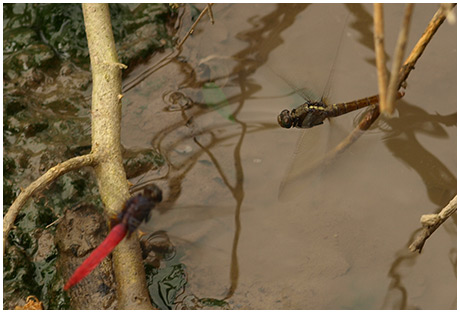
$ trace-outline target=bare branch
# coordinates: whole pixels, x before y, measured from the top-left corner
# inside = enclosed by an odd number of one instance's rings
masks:
[[[121,66],[118,62],[114,39],[112,31],[108,4],[85,4],[83,6],[83,11],[90,55],[93,81],[92,104],[92,142],[93,152],[103,156],[95,168],[100,194],[105,207],[105,211],[108,216],[115,214],[121,210],[124,203],[129,197],[129,188],[122,162],[120,139],[121,121]],[[152,309],[149,298],[139,242],[136,236],[130,236],[132,238],[123,240],[113,252],[112,257],[117,283],[118,309]]]
[[[446,207],[445,207],[437,214],[430,214],[422,215],[420,220],[423,227],[421,232],[409,247],[409,250],[413,252],[418,251],[420,253],[426,241],[434,232],[440,226],[454,213],[457,211],[457,195],[449,203]]]
[[[398,85],[398,75],[401,68],[402,63],[407,42],[410,23],[411,18],[413,9],[413,4],[407,4],[402,26],[400,32],[394,54],[392,67],[390,81],[389,81],[387,98],[383,102],[381,98],[380,105],[380,112],[383,112],[389,115],[393,114],[394,110],[395,102],[398,91],[400,87]]]
[[[401,67],[399,72],[398,89],[402,86],[412,70],[415,68],[415,64],[422,54],[425,48],[434,35],[437,30],[446,18],[446,12],[444,9],[440,8],[435,14],[426,29],[424,33],[416,44],[402,67]],[[367,130],[378,117],[380,114],[379,107],[375,105],[375,108],[366,114],[362,121],[355,128],[338,146],[341,149],[334,149],[340,152],[344,151],[349,146],[355,142],[363,134],[363,130]],[[333,158],[332,154],[328,157]]]
[[[32,196],[50,185],[55,180],[62,175],[70,171],[82,168],[82,167],[95,165],[97,159],[94,154],[87,154],[89,155],[80,156],[70,159],[51,168],[44,174],[33,182],[26,188],[22,191],[10,207],[3,220],[3,252],[5,252],[6,245],[9,231],[10,231],[19,212],[25,204]]]
[[[433,17],[426,29],[406,60],[404,64],[400,70],[400,78],[398,82],[398,90],[406,80],[410,73],[415,67],[416,62],[420,57],[428,44],[438,29],[442,24],[446,18],[447,14],[446,10],[440,7]],[[452,8],[455,4],[451,5],[451,9]]]
[[[210,2],[208,5],[207,3],[208,11],[207,11],[212,25],[213,24],[215,23],[212,10],[212,5]]]
[[[387,85],[388,80],[386,67],[385,64],[384,37],[383,16],[383,7],[381,3],[375,3],[374,6],[374,42],[376,54],[376,64],[378,76],[379,94],[379,98],[381,103],[386,101]]]
[[[204,8],[196,20],[193,24],[190,29],[184,37],[177,46],[177,49],[180,49],[185,42],[188,37],[193,33],[196,26],[201,19],[204,15],[205,13],[209,11],[211,22],[213,25],[214,23],[214,21],[212,13],[211,8],[213,4],[211,3]]]

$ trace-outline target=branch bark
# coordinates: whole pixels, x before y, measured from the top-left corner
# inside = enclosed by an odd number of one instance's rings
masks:
[[[376,64],[378,76],[379,98],[381,103],[386,101],[387,85],[388,81],[388,77],[386,68],[385,63],[384,36],[383,15],[383,5],[380,3],[374,3],[374,41],[376,57]]]
[[[108,216],[113,215],[120,211],[124,203],[129,197],[129,188],[122,162],[120,139],[121,109],[121,69],[126,67],[118,62],[117,54],[111,24],[108,4],[85,4],[83,6],[83,11],[91,62],[93,83],[92,102],[92,153],[103,156],[95,168],[100,194],[105,207],[105,212]],[[135,235],[130,238],[123,240],[113,252],[112,257],[117,284],[118,309],[152,309],[149,298],[139,242]]]
[[[418,251],[420,253],[426,241],[436,229],[444,223],[451,215],[457,211],[457,196],[455,196],[446,207],[443,208],[440,213],[436,214],[427,214],[421,216],[421,223],[423,227],[421,232],[409,247],[409,250],[413,252]]]
[[[91,166],[97,163],[97,157],[93,154],[89,154],[87,155],[81,156],[70,159],[51,168],[43,175],[30,184],[27,188],[22,191],[10,207],[4,217],[3,222],[3,252],[4,254],[7,242],[8,234],[11,229],[18,214],[27,201],[35,194],[49,186],[52,182],[65,173],[87,166]]]
[[[417,61],[423,53],[426,47],[438,29],[442,24],[446,18],[449,12],[443,7],[440,7],[433,17],[429,24],[409,56],[406,60],[400,71],[399,76],[399,89],[406,80],[410,73],[415,67]],[[451,4],[449,9],[451,9],[457,4]]]
[[[383,102],[381,98],[379,106],[379,111],[387,114],[391,116],[394,112],[395,101],[397,98],[397,96],[400,85],[398,81],[398,77],[399,71],[401,67],[404,55],[410,26],[410,23],[414,5],[411,3],[407,3],[405,13],[403,21],[393,57],[393,61],[391,73],[390,78],[388,85],[386,97]]]

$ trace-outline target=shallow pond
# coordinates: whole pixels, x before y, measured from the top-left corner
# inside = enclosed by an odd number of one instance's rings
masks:
[[[166,33],[166,28],[152,29],[142,13],[154,20],[157,6],[111,6],[115,33],[123,62],[132,64],[124,80],[122,139],[128,161],[128,175],[137,189],[153,181],[164,190],[164,202],[142,230],[158,234],[155,240],[169,239],[174,246],[159,263],[158,275],[149,276],[151,296],[159,308],[312,309],[456,309],[456,215],[439,228],[427,241],[421,255],[407,250],[420,228],[420,215],[439,211],[456,193],[456,25],[442,24],[407,80],[406,95],[398,101],[395,118],[382,117],[353,145],[327,165],[320,160],[353,129],[365,109],[339,117],[308,130],[282,129],[277,122],[278,113],[304,103],[303,93],[316,99],[326,95],[329,103],[349,101],[377,94],[371,5],[313,4],[214,4],[214,26],[204,17],[180,51],[168,50],[170,38],[153,38],[152,34]],[[40,14],[16,14],[6,35],[30,50],[23,51],[12,44],[4,46],[7,66],[4,81],[4,213],[19,192],[51,166],[90,150],[90,74],[79,7],[36,5],[52,20],[57,13],[45,11],[57,9],[72,17],[73,23],[55,23],[53,32],[39,35],[37,28],[26,20],[39,21]],[[4,260],[4,308],[12,308],[33,293],[50,309],[69,306],[55,262],[59,254],[54,245],[54,228],[64,212],[84,200],[102,207],[91,170],[65,175],[24,208],[10,234]],[[385,5],[385,40],[387,56],[392,55],[403,13],[404,5]],[[408,51],[415,45],[438,6],[416,4],[409,35]],[[188,4],[177,25],[179,39],[186,33],[193,21]],[[78,38],[77,53],[82,59],[67,59],[63,38]],[[145,47],[166,50],[137,63]],[[166,22],[175,17],[167,6],[160,6]],[[11,69],[11,60],[19,62],[19,74]],[[36,57],[26,57],[41,47],[45,52]],[[79,37],[56,36],[77,30]],[[145,174],[149,161],[158,163]],[[49,37],[57,42],[53,51],[53,42],[41,42]],[[175,292],[186,286],[177,299]]]
[[[456,219],[450,219],[427,242],[421,255],[407,250],[420,227],[420,216],[443,208],[456,193],[456,26],[443,23],[409,77],[405,97],[397,103],[396,118],[380,117],[376,124],[344,153],[331,163],[299,177],[278,194],[293,161],[312,165],[353,129],[361,113],[351,113],[309,130],[287,130],[279,127],[276,118],[280,111],[300,104],[304,101],[292,88],[306,88],[318,97],[326,92],[330,102],[343,102],[373,95],[378,92],[373,47],[372,5],[342,5],[216,4],[213,8],[215,24],[211,25],[206,16],[185,44],[179,56],[156,55],[134,69],[124,81],[122,144],[129,150],[152,149],[166,155],[164,167],[133,179],[133,183],[141,184],[153,181],[164,189],[166,201],[145,229],[166,232],[177,249],[176,259],[187,266],[188,291],[200,298],[224,299],[235,309],[449,309],[456,308]],[[385,5],[385,41],[387,54],[392,56],[404,5]],[[437,9],[437,5],[416,5],[407,46],[410,51]],[[301,132],[309,132],[304,135],[304,149],[294,155]],[[182,37],[191,23],[184,18],[180,33]]]

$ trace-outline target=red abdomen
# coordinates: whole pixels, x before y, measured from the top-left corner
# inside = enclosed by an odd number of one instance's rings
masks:
[[[127,232],[127,227],[121,223],[114,226],[108,235],[105,239],[90,255],[77,269],[64,286],[64,290],[67,290],[77,283],[89,274],[115,247],[125,236]]]
[[[143,221],[148,221],[150,215],[150,211],[154,208],[156,204],[162,200],[162,191],[155,185],[145,187],[143,196],[140,194],[129,199],[125,203],[121,212],[113,222],[114,226],[106,238],[77,269],[64,286],[64,290],[67,290],[77,283],[94,270],[97,266],[121,241],[126,235],[130,236]]]

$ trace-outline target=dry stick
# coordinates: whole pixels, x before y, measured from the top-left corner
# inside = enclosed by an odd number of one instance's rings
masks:
[[[411,18],[413,9],[413,4],[410,3],[406,5],[406,9],[405,14],[395,50],[391,73],[390,81],[389,81],[387,98],[384,100],[380,99],[380,112],[390,115],[394,113],[394,109],[396,97],[397,93],[399,89],[398,82],[398,74],[401,67],[404,55],[407,42],[410,23]]]
[[[446,17],[446,11],[440,8],[435,14],[426,29],[401,68],[399,72],[399,80],[397,85],[399,90],[412,70],[428,44]],[[378,106],[374,106],[374,109],[367,113],[366,115],[349,135],[334,149],[328,154],[327,158],[331,160],[337,156],[338,154],[342,152],[352,144],[364,133],[363,131],[367,130],[378,117],[380,113]]]
[[[414,252],[418,250],[420,254],[426,241],[437,228],[448,219],[451,215],[457,211],[457,196],[455,196],[446,207],[443,208],[440,213],[436,214],[430,214],[422,215],[420,220],[423,227],[422,231],[413,242],[409,247],[410,251]]]
[[[197,19],[193,24],[190,29],[178,45],[176,49],[180,49],[186,40],[193,32],[196,26],[201,19],[204,15],[211,7],[213,4],[210,3],[204,8],[200,14]],[[212,19],[211,22],[213,21]]]
[[[404,83],[420,57],[433,36],[444,21],[449,13],[442,6],[435,14],[426,29],[406,60],[404,64],[399,71],[399,78],[397,86],[397,89],[401,88],[402,84]],[[380,113],[377,105],[375,108],[364,117],[356,128],[328,155],[326,160],[329,161],[336,157],[340,153],[342,152],[362,135],[364,130],[367,130],[378,117]],[[423,231],[410,247],[411,251],[421,250],[425,241],[439,226],[445,219],[439,219],[439,224],[434,225],[424,229]],[[451,5],[451,10],[455,5]]]
[[[207,3],[208,12],[207,10],[208,14],[209,17],[212,25],[213,24],[215,23],[212,10],[212,5],[210,2],[208,5]]]
[[[32,196],[50,185],[55,180],[62,175],[70,171],[76,170],[88,166],[95,166],[97,159],[94,154],[86,154],[88,155],[79,156],[65,161],[51,168],[44,174],[33,182],[25,189],[22,191],[10,207],[4,217],[3,222],[3,252],[5,252],[7,242],[8,234],[11,229],[18,214],[21,209]]]
[[[121,210],[124,203],[129,197],[129,189],[125,171],[123,167],[120,141],[121,121],[121,69],[123,65],[119,64],[111,24],[108,4],[86,4],[82,5],[91,63],[93,84],[92,99],[92,142],[93,152],[104,157],[100,160],[95,168],[100,194],[104,205],[104,209],[107,216],[113,215]],[[130,238],[123,240],[113,252],[112,258],[117,286],[118,309],[152,309],[149,297],[139,241],[135,235]]]
[[[453,4],[449,3],[441,3],[441,10],[442,8],[445,12],[448,23],[452,25],[455,25],[456,21],[456,18],[454,13],[452,9],[454,6]]]
[[[388,81],[387,72],[385,64],[384,38],[383,15],[383,5],[380,3],[376,3],[374,6],[374,42],[376,54],[376,64],[378,76],[379,94],[380,103],[386,101],[387,85]]]
[[[444,21],[448,13],[441,6],[438,10],[430,22],[422,36],[419,40],[409,56],[406,60],[405,63],[400,71],[400,75],[399,82],[398,86],[400,87],[406,80],[412,69],[414,68],[417,61],[420,57],[434,34]],[[455,5],[455,4],[451,5],[451,10]]]

